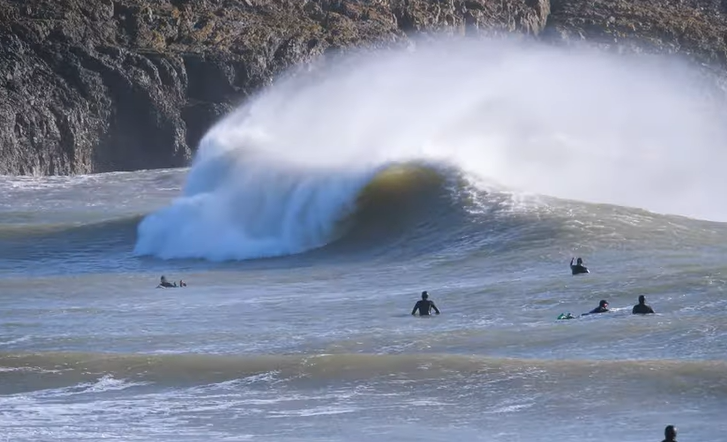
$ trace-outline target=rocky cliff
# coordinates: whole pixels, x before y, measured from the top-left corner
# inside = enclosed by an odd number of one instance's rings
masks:
[[[415,33],[439,30],[460,33],[516,33],[563,43],[587,39],[609,47],[624,46],[633,50],[677,52],[724,69],[727,64],[727,1],[711,0],[325,0],[0,0],[0,174],[69,174],[182,166],[188,164],[198,140],[214,121],[240,101],[271,81],[284,69],[345,48],[388,46],[405,43]]]

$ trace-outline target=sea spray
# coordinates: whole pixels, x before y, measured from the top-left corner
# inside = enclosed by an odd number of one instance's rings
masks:
[[[203,139],[182,196],[170,205],[148,216],[139,226],[136,253],[168,258],[243,259],[296,253],[324,245],[335,237],[335,223],[355,209],[357,195],[370,179],[393,163],[421,161],[454,165],[469,175],[518,190],[596,203],[611,203],[661,212],[717,220],[727,219],[727,207],[719,201],[727,179],[722,171],[727,133],[711,101],[695,92],[688,67],[659,60],[617,56],[586,49],[568,50],[530,43],[448,40],[420,46],[414,51],[390,51],[354,56],[334,65],[322,67],[314,76],[284,78],[218,123]]]

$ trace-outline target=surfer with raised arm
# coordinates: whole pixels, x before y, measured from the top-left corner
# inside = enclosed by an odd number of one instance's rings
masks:
[[[429,300],[427,291],[423,291],[421,295],[421,300],[417,301],[411,313],[412,317],[416,314],[417,310],[419,311],[419,316],[429,316],[432,308],[439,316],[440,312],[436,306],[433,301]]]
[[[570,263],[570,267],[573,275],[588,273],[590,273],[588,269],[584,264],[583,266],[583,262],[582,258],[578,257],[575,266],[574,263],[574,258],[571,259]]]

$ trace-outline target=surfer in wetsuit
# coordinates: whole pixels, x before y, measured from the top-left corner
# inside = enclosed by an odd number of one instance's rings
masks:
[[[182,280],[180,280],[180,284],[178,287],[176,283],[177,282],[173,283],[168,282],[165,276],[161,276],[161,280],[159,286],[158,284],[157,288],[165,288],[182,287],[186,287],[187,284]]]
[[[645,304],[645,297],[644,295],[640,295],[638,299],[638,304],[634,306],[632,310],[632,314],[655,314],[654,310],[650,306]]]
[[[429,316],[431,309],[435,309],[434,310],[438,316],[440,312],[436,306],[433,301],[428,300],[428,295],[427,291],[423,291],[421,295],[421,300],[417,301],[411,313],[413,317],[418,309],[420,316]]]
[[[176,283],[172,284],[173,283],[168,282],[165,276],[161,276],[161,280],[159,286],[158,284],[157,288],[167,288],[176,287]]]
[[[583,316],[593,314],[609,312],[608,306],[609,306],[608,302],[605,300],[601,300],[598,307],[594,309],[587,313],[584,313],[580,316]]]
[[[677,442],[677,428],[672,425],[668,425],[665,429],[665,438],[663,442]]]
[[[590,273],[587,267],[583,265],[583,261],[582,258],[578,257],[575,266],[573,262],[575,258],[572,258],[570,263],[570,267],[572,271],[572,275],[582,274],[586,273]]]

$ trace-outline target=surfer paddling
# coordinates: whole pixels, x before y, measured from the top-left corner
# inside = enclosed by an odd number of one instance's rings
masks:
[[[606,300],[602,300],[599,302],[599,306],[590,311],[591,312],[581,314],[581,316],[584,316],[594,314],[605,313],[611,311],[608,309],[609,305]]]
[[[182,280],[179,281],[179,285],[178,286],[176,282],[172,283],[168,282],[168,281],[165,276],[161,276],[160,283],[157,287],[158,288],[167,288],[182,287],[186,287],[187,284]]]

